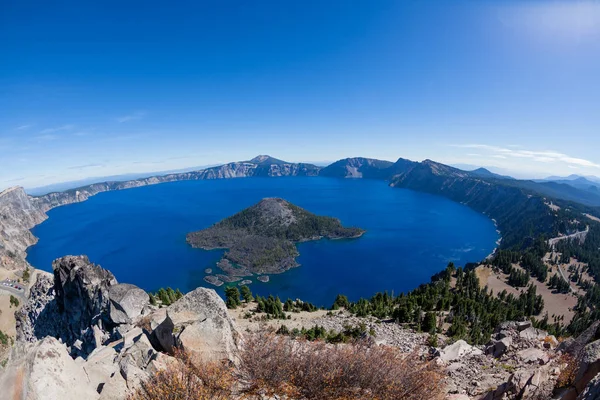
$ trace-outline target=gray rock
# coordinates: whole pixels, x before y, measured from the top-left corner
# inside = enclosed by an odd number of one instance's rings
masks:
[[[523,331],[531,327],[532,326],[531,321],[521,321],[523,322],[518,322],[516,323],[516,327],[519,332]]]
[[[111,319],[110,312],[109,287],[118,284],[112,273],[91,263],[86,256],[68,256],[53,261],[54,277],[53,282],[43,275],[39,275],[23,308],[17,315],[17,340],[32,342],[48,336],[56,337],[71,349],[72,355],[86,357],[91,351],[109,338],[117,324]]]
[[[588,384],[583,391],[577,398],[577,400],[595,400],[600,399],[600,375],[596,375]]]
[[[26,260],[26,251],[28,247],[37,243],[37,239],[29,230],[47,218],[44,212],[37,208],[25,192],[23,188],[19,187],[13,187],[0,192],[0,267],[12,270],[22,270],[29,266]]]
[[[545,331],[536,328],[530,327],[529,327],[519,332],[521,333],[519,333],[520,338],[528,340],[541,340],[545,339],[548,335],[549,334]]]
[[[202,360],[219,360],[226,359],[237,362],[238,347],[241,337],[237,327],[231,319],[223,301],[213,289],[199,288],[185,295],[185,296],[167,308],[168,317],[172,320],[176,334],[176,343],[190,353],[192,357]],[[169,323],[164,326],[165,338]]]
[[[508,336],[496,341],[492,341],[490,345],[486,349],[486,354],[491,354],[495,358],[499,358],[507,352],[511,346],[513,342],[512,337]]]
[[[440,351],[440,359],[445,362],[450,362],[458,360],[464,357],[484,354],[482,351],[470,345],[463,340],[460,340]]]
[[[29,400],[58,399],[65,400],[96,399],[100,396],[93,386],[83,367],[73,360],[63,345],[53,338],[46,338],[34,344],[19,344],[11,361],[0,376],[0,392],[4,398],[17,399],[25,398]]]
[[[583,351],[575,379],[575,386],[579,394],[584,389],[594,377],[600,373],[600,339],[586,345]]]
[[[155,316],[151,322],[152,331],[151,336],[152,341],[157,349],[170,353],[172,352],[175,345],[175,341],[174,330],[175,326],[172,320],[165,311],[161,310],[155,314]]]
[[[540,349],[534,348],[529,348],[522,350],[517,353],[518,357],[525,363],[532,364],[536,364],[543,365],[548,363],[549,359],[548,354],[544,351]]]
[[[110,308],[110,317],[113,323],[120,324],[130,323],[135,320],[141,315],[142,311],[149,303],[149,295],[143,290],[134,285],[128,284],[118,284],[109,287]]]

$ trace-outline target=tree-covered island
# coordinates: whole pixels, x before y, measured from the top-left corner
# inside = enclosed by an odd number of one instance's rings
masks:
[[[280,273],[297,266],[296,258],[299,254],[295,243],[325,238],[332,239],[346,239],[357,238],[363,235],[365,231],[355,227],[344,227],[338,219],[313,214],[280,198],[267,198],[254,205],[206,229],[187,234],[187,242],[193,247],[207,250],[220,249],[227,249],[218,265],[227,276],[220,275],[212,278],[230,278],[224,280],[231,281],[239,280],[245,276]]]

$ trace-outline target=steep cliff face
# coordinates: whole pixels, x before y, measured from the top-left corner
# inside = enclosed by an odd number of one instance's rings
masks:
[[[30,200],[23,189],[19,187],[15,187],[6,190],[0,193],[0,266],[10,269],[15,269],[24,268],[27,264],[25,260],[26,255],[25,250],[38,241],[30,231],[31,228],[45,220],[47,217],[44,212],[38,209]]]
[[[361,178],[384,179],[387,177],[387,171],[393,164],[392,162],[366,158],[358,157],[339,160],[321,170],[320,176],[347,178]]]
[[[89,198],[99,193],[114,190],[120,190],[168,182],[189,180],[224,179],[259,176],[270,177],[293,176],[315,176],[319,174],[320,168],[312,164],[300,163],[290,163],[267,156],[259,156],[249,161],[236,162],[197,171],[164,175],[122,182],[106,182],[94,184],[62,192],[50,193],[42,196],[30,198],[32,204],[43,212],[59,206],[85,201]]]
[[[528,192],[522,188],[504,182],[508,181],[488,180],[474,174],[427,160],[415,165],[408,171],[395,177],[391,182],[391,186],[445,196],[453,201],[462,203],[495,219],[499,228],[503,233],[503,245],[508,246],[520,244],[530,236],[536,237],[542,234],[551,234],[554,228],[554,216],[550,210],[544,203],[544,198]]]
[[[328,177],[351,178],[382,179],[388,180],[397,175],[405,172],[413,166],[415,162],[400,158],[394,163],[387,161],[358,157],[354,158],[349,158],[340,160],[324,168],[320,171],[319,175]]]
[[[97,265],[92,264],[86,256],[68,256],[57,260],[53,264],[54,275],[52,278],[44,274],[39,275],[31,290],[31,295],[21,310],[15,314],[17,319],[17,340],[21,342],[34,342],[48,336],[58,338],[68,346],[70,354],[85,357],[107,340],[121,337],[123,332],[129,330],[134,321],[148,311],[149,298],[147,293],[133,285],[118,284],[112,273]]]

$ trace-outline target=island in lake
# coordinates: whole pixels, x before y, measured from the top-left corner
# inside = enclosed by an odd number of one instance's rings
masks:
[[[227,249],[217,266],[225,273],[204,277],[207,282],[219,286],[226,282],[235,282],[254,275],[262,275],[259,280],[264,282],[269,279],[263,275],[280,273],[297,266],[296,258],[299,254],[295,243],[323,239],[349,239],[361,237],[365,231],[355,227],[344,227],[338,219],[313,214],[280,198],[265,198],[255,205],[217,223],[209,228],[187,234],[187,242],[193,247],[206,250]]]

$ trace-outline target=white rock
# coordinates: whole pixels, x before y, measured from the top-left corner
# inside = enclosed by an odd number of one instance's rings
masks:
[[[48,337],[19,351],[22,356],[12,360],[0,378],[0,392],[4,398],[14,399],[21,399],[23,394],[27,400],[58,399],[63,400],[98,399],[99,395],[84,370],[82,365],[78,365],[68,354],[66,347],[53,338]]]
[[[463,340],[459,340],[453,344],[443,349],[440,353],[440,360],[447,362],[451,362],[465,357],[479,355],[484,354],[481,350],[470,345]]]

